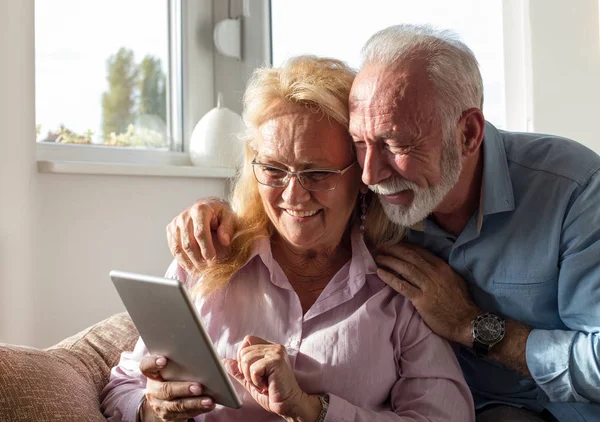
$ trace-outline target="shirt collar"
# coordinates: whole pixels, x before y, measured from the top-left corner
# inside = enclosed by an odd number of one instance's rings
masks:
[[[369,250],[364,241],[363,235],[358,227],[354,226],[351,230],[351,239],[352,255],[348,271],[348,278],[347,282],[353,294],[361,288],[365,282],[366,275],[371,274],[376,274],[377,266]],[[249,264],[254,258],[259,257],[267,268],[270,274],[271,280],[274,284],[284,288],[290,287],[282,285],[280,277],[284,274],[278,274],[280,267],[273,258],[271,246],[269,237],[262,237],[255,240],[253,245],[252,252],[250,256],[242,268]]]
[[[483,176],[480,199],[479,210],[477,218],[477,229],[480,233],[483,223],[483,217],[492,214],[510,211],[514,211],[514,195],[504,145],[501,134],[492,124],[486,121],[484,130],[483,149]],[[421,221],[410,227],[411,230],[420,231],[424,231],[424,221]]]
[[[482,192],[480,202],[480,214],[482,216],[514,210],[514,196],[513,191],[504,144],[501,133],[490,123],[486,122],[483,142],[484,154],[484,162],[482,188]]]

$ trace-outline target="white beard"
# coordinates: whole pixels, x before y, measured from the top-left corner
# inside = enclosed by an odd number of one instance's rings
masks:
[[[462,170],[462,164],[458,148],[454,143],[447,142],[444,146],[441,159],[441,180],[435,187],[421,188],[413,182],[398,176],[393,176],[375,185],[369,185],[369,189],[376,193],[386,215],[394,223],[405,227],[409,227],[423,220],[434,211],[448,193],[456,184]],[[392,195],[404,190],[409,190],[413,192],[414,196],[412,203],[408,206],[390,203],[380,196],[385,195]]]

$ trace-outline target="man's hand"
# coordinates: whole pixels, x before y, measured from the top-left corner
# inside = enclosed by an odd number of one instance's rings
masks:
[[[216,407],[212,397],[202,395],[202,385],[192,382],[167,382],[162,379],[160,372],[167,364],[167,359],[161,356],[147,356],[140,363],[140,370],[147,378],[147,382],[145,394],[146,400],[141,412],[141,420],[146,422],[161,421],[185,421],[198,415],[210,412]]]
[[[301,389],[297,381],[284,346],[270,343],[258,337],[252,336],[246,336],[239,350],[237,360],[231,359],[224,359],[224,363],[228,373],[238,381],[265,410],[276,414],[289,421],[304,420],[316,420],[321,410],[320,400],[315,396],[309,396]]]
[[[402,243],[397,245],[381,248],[376,260],[380,267],[378,274],[380,278],[398,292],[410,300],[424,320],[434,332],[447,340],[462,344],[468,347],[472,347],[471,321],[482,312],[474,303],[467,288],[465,281],[444,261],[423,248],[406,243]]]
[[[200,266],[204,263],[213,263],[219,258],[228,256],[230,242],[235,230],[235,220],[233,212],[227,202],[215,197],[209,197],[198,201],[174,218],[167,228],[167,237],[170,251],[183,269],[190,274],[195,275],[199,272]]]

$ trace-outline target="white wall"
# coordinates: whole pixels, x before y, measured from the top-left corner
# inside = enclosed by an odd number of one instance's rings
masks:
[[[33,240],[37,191],[35,163],[35,143],[31,142],[35,124],[33,101],[34,95],[34,70],[30,65],[33,60],[33,50],[28,46],[33,45],[33,2],[2,0],[0,6],[0,127],[0,225],[0,341],[31,344],[33,340],[33,327],[35,323],[34,307],[31,299],[33,288]]]
[[[33,0],[0,0],[0,125],[2,132],[0,139],[0,342],[46,347],[122,309],[121,303],[108,277],[111,268],[162,275],[171,259],[166,245],[165,225],[181,210],[198,198],[209,195],[224,196],[225,182],[219,179],[38,174],[36,170],[35,139],[33,44]]]
[[[535,132],[551,133],[569,137],[582,143],[600,153],[600,137],[598,133],[598,121],[600,117],[600,34],[599,21],[600,17],[598,0],[530,0],[532,97],[533,127]]]
[[[36,231],[33,237],[32,248],[38,253],[34,261],[33,290],[31,297],[35,317],[32,344],[44,346],[50,345],[87,326],[123,309],[122,305],[108,277],[111,268],[162,276],[172,259],[167,247],[165,228],[168,222],[184,208],[202,196],[224,196],[224,182],[219,179],[104,176],[85,175],[38,174],[36,180],[38,194]]]

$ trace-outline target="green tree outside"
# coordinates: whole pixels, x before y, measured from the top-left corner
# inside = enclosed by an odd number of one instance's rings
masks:
[[[132,50],[121,48],[116,55],[111,56],[107,61],[107,71],[108,91],[103,94],[102,103],[103,123],[102,121],[103,136],[105,140],[109,139],[112,132],[117,134],[126,132],[129,124],[135,119],[135,92],[138,82],[138,68],[134,61],[134,54]]]
[[[160,117],[166,123],[166,77],[162,69],[161,60],[147,54],[139,65],[139,93],[140,95],[138,109],[138,115],[148,115]]]

